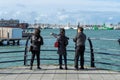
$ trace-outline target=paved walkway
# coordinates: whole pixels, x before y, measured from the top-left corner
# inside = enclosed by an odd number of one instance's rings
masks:
[[[87,68],[84,70],[74,70],[73,66],[68,66],[69,69],[67,70],[59,70],[58,66],[50,65],[42,65],[41,68],[42,66],[42,70],[40,70],[36,69],[36,66],[34,66],[33,70],[29,70],[29,66],[17,67],[2,69],[0,69],[0,80],[120,80],[120,72],[117,72],[105,70],[92,68]]]

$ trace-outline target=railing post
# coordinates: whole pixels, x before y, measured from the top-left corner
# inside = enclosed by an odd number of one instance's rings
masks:
[[[91,67],[95,67],[94,59],[94,55],[92,42],[90,38],[88,36],[88,40],[90,47],[91,59]]]
[[[27,57],[28,45],[29,40],[31,36],[29,36],[26,41],[25,47],[24,58],[24,64],[26,67],[27,63]]]

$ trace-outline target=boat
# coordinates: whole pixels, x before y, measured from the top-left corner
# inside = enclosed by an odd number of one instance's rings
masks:
[[[93,30],[98,30],[99,29],[95,24],[93,27]]]
[[[64,29],[66,29],[66,30],[71,28],[69,26],[65,26]]]
[[[120,26],[119,25],[115,25],[114,28],[116,30],[120,30]]]
[[[102,27],[99,29],[104,30],[113,30],[115,28],[109,27]]]
[[[113,30],[114,28],[113,27],[109,27],[104,24],[100,27],[99,27],[96,25],[93,26],[93,30]]]
[[[77,27],[72,27],[72,29],[77,29]]]

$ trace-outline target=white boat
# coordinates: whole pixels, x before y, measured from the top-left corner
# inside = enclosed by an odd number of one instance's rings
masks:
[[[77,29],[77,27],[72,27],[72,29]]]
[[[67,26],[65,27],[63,28],[65,29],[69,29],[71,28]]]

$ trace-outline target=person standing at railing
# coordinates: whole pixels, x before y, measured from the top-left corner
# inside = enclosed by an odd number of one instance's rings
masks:
[[[57,38],[58,45],[58,49],[57,53],[59,54],[59,69],[63,69],[62,64],[62,57],[64,57],[64,62],[66,71],[68,69],[67,66],[67,53],[66,48],[68,44],[68,40],[69,38],[65,36],[65,29],[63,28],[60,29],[60,34],[56,35],[58,34],[52,33],[50,34],[52,35],[56,38]]]
[[[37,60],[37,68],[40,69],[41,69],[40,66],[40,53],[41,45],[43,45],[43,39],[41,35],[40,34],[41,30],[40,32],[40,29],[36,28],[34,33],[31,37],[31,49],[30,50],[32,54],[30,65],[30,70],[32,70],[34,59],[36,54]]]
[[[76,44],[75,51],[75,66],[74,64],[75,69],[79,70],[77,69],[79,69],[78,66],[78,61],[80,56],[80,67],[81,65],[80,69],[84,69],[84,56],[85,46],[86,36],[83,32],[83,28],[82,27],[78,27],[77,33],[78,32],[76,36],[73,40]]]

